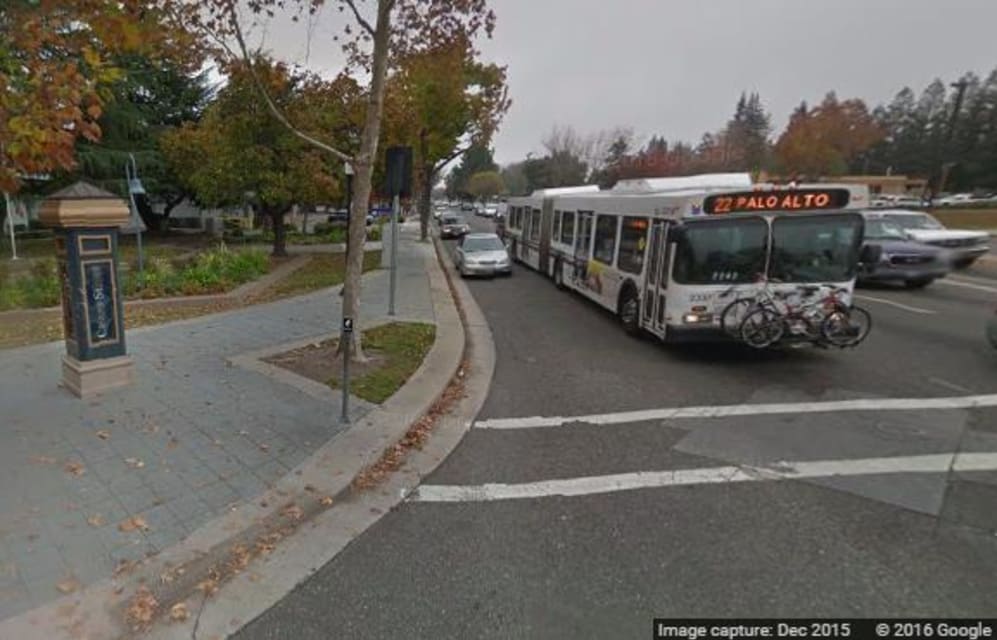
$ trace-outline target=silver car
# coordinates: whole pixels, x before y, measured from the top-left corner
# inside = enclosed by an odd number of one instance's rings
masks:
[[[462,277],[473,275],[493,275],[500,274],[511,275],[511,262],[506,247],[495,233],[472,233],[464,236],[455,253],[455,264]]]

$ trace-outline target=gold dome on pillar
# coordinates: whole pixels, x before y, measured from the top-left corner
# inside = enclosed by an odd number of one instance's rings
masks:
[[[127,223],[131,217],[127,202],[120,197],[86,182],[80,181],[52,194],[42,202],[38,215],[39,221],[46,226],[68,228],[101,227],[117,227]]]

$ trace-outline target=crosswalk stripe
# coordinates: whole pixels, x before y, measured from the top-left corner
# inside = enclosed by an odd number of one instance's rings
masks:
[[[923,398],[880,398],[798,403],[769,403],[659,408],[611,413],[570,416],[541,416],[487,419],[476,422],[473,427],[483,429],[518,429],[554,427],[575,423],[599,425],[611,425],[654,420],[677,419],[695,419],[739,416],[852,411],[905,411],[938,409],[945,410],[997,406],[997,394]]]
[[[514,484],[493,483],[478,485],[421,485],[408,499],[417,502],[482,502],[550,497],[570,497],[642,489],[680,486],[822,478],[831,477],[910,473],[944,473],[950,470],[964,472],[997,470],[997,453],[962,453],[957,455],[949,454],[933,454],[916,456],[791,462],[782,462],[766,467],[744,466],[729,466],[658,471],[649,471],[560,479]]]

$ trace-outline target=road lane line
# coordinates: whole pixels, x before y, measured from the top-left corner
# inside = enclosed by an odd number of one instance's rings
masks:
[[[936,284],[940,284],[945,285],[964,288],[992,293],[997,293],[997,288],[974,283],[949,277],[936,280]]]
[[[907,305],[890,300],[876,297],[855,294],[853,297],[857,299],[879,303],[891,306],[914,313],[930,315],[936,314],[937,311]]]
[[[473,427],[484,429],[519,429],[553,427],[574,423],[584,423],[596,425],[608,425],[667,419],[692,419],[740,416],[848,411],[901,411],[939,409],[962,409],[997,406],[997,394],[922,398],[880,398],[800,403],[781,403],[675,407],[575,416],[539,416],[489,419],[476,422]]]
[[[415,490],[409,499],[418,502],[482,502],[503,500],[530,499],[559,496],[566,497],[609,493],[640,489],[742,482],[755,482],[882,474],[919,473],[946,473],[951,468],[956,471],[986,471],[997,470],[997,453],[965,453],[957,455],[953,464],[953,454],[935,454],[915,456],[792,462],[780,462],[770,467],[734,466],[626,473],[598,476],[570,478],[514,484],[492,483],[480,485],[422,485]]]

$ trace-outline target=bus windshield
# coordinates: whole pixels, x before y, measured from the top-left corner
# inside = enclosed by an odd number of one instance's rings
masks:
[[[673,273],[673,280],[680,284],[708,284],[745,283],[753,281],[757,275],[764,272],[767,248],[768,226],[763,218],[734,218],[722,220],[699,221],[687,225],[677,244]]]
[[[805,217],[780,217],[773,222],[772,251],[769,272],[769,277],[786,282],[812,283],[817,282],[840,282],[850,280],[854,277],[862,236],[862,218],[856,214],[841,215],[825,215]]]

